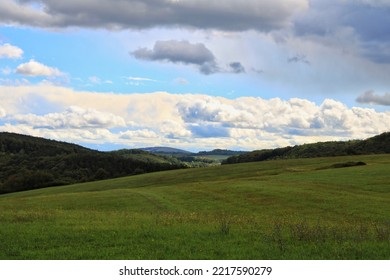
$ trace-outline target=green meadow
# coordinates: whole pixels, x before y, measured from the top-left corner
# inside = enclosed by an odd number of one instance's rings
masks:
[[[308,159],[278,160],[159,172],[108,180],[15,193],[0,196],[0,259],[259,259],[390,259],[390,155],[372,155]],[[335,168],[339,163],[352,162],[365,162],[366,165],[341,168]]]

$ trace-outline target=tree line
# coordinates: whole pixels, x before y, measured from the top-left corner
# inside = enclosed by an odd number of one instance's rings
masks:
[[[273,149],[268,149],[258,150],[230,157],[223,161],[222,164],[233,164],[237,163],[261,161],[280,159],[307,158],[341,156],[354,155],[381,154],[390,153],[390,132],[384,133],[365,140],[337,141],[322,142],[310,144],[299,145]]]

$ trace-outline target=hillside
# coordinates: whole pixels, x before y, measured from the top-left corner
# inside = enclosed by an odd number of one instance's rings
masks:
[[[120,259],[140,260],[211,259],[253,260],[276,259],[331,259],[379,259],[388,260],[390,256],[390,188],[389,183],[390,155],[370,155],[284,160],[227,165],[205,168],[174,170],[128,177],[0,195],[0,259],[101,259],[105,260]],[[345,168],[338,168],[348,162],[363,162],[366,164]]]
[[[79,154],[84,153],[93,152],[93,150],[74,144],[63,142],[45,139],[45,138],[29,136],[20,134],[4,132],[0,132],[0,153],[5,154],[28,154],[31,156],[52,156],[64,154]]]
[[[144,152],[142,154],[134,152],[130,153],[118,152],[114,153],[108,152],[101,152],[85,148],[78,145],[29,136],[10,133],[0,133],[0,193],[5,193],[45,187],[112,178],[149,172],[180,168],[184,168],[184,165],[177,161],[176,162],[167,160],[161,157]]]
[[[354,155],[385,154],[390,152],[390,131],[365,140],[357,140],[342,142],[343,141],[337,142],[334,141],[330,142],[322,142],[311,144],[297,145],[297,146],[272,149],[267,149],[254,151],[247,153],[230,157],[221,163],[226,164],[232,164],[237,163],[261,161],[279,159],[309,158]]]
[[[157,154],[140,149],[122,149],[114,151],[108,153],[126,158],[136,159],[145,162],[157,163],[168,164],[175,164],[179,165],[183,163],[173,157],[160,154],[157,153]]]
[[[191,153],[186,151],[167,147],[150,148],[155,152],[151,153],[143,150],[130,150],[126,149],[110,152],[101,152],[85,148],[78,145],[35,137],[10,133],[0,133],[0,194],[11,192],[91,181],[113,178],[157,171],[191,167],[207,167],[220,164],[221,160],[224,164],[277,159],[324,157],[371,154],[390,153],[390,133],[385,133],[368,139],[343,142],[328,142],[311,144],[267,150],[263,150],[246,153],[218,149],[208,152]]]

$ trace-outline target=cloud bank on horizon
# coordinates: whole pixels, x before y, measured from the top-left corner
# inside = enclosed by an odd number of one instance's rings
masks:
[[[265,99],[258,97],[242,97],[235,99],[196,94],[173,94],[162,92],[147,94],[118,94],[75,91],[71,89],[49,85],[5,87],[0,88],[0,97],[2,101],[0,116],[4,123],[0,126],[0,130],[46,137],[53,139],[65,139],[76,142],[95,145],[110,144],[121,146],[172,145],[191,149],[219,147],[247,149],[255,149],[261,147],[276,147],[323,140],[346,140],[352,138],[363,138],[390,130],[390,112],[377,112],[373,109],[356,107],[349,108],[342,103],[331,99],[326,99],[319,105],[305,99],[293,98],[289,100],[283,100],[279,98]],[[56,113],[41,113],[40,104],[45,104],[45,108],[51,108]]]
[[[216,147],[242,149],[257,149],[328,140],[343,140],[368,137],[390,130],[389,94],[390,52],[390,0],[278,0],[274,1],[258,0],[199,1],[191,0],[92,0],[88,1],[28,0],[2,0],[0,6],[0,131],[10,131],[81,143],[107,149],[114,145],[122,147],[169,145],[196,150]]]

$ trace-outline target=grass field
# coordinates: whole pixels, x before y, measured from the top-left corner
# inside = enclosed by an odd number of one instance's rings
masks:
[[[272,161],[153,173],[118,179],[16,193],[0,196],[0,259],[390,259],[390,155],[364,156]],[[333,164],[362,160],[368,165],[344,168],[332,168]]]

